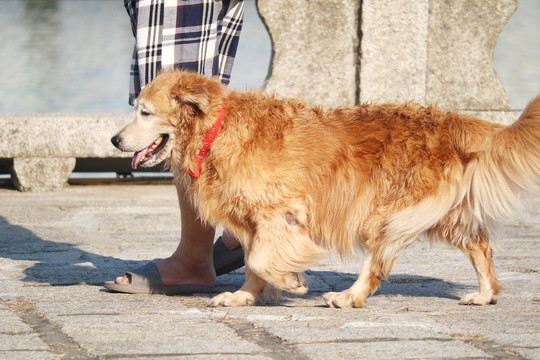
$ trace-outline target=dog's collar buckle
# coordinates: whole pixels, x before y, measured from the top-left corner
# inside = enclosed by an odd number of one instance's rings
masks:
[[[190,176],[195,177],[199,177],[201,170],[202,162],[209,152],[210,148],[216,137],[219,130],[225,113],[226,106],[225,103],[219,113],[216,121],[212,127],[208,132],[204,140],[203,141],[203,145],[196,158],[195,164],[195,168],[189,171]]]

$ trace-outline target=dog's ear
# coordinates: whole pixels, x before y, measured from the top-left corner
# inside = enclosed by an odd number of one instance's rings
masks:
[[[207,114],[210,110],[210,95],[206,87],[202,85],[197,85],[186,87],[179,85],[172,89],[171,93],[171,97],[178,107],[186,106],[186,105],[191,107],[197,115],[203,114]]]

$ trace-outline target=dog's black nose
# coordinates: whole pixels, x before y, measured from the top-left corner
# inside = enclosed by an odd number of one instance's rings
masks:
[[[118,148],[120,144],[120,140],[118,136],[113,136],[111,139],[112,144],[116,147]]]

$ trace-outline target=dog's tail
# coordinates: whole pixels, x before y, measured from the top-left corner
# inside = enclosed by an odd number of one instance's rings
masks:
[[[485,221],[489,219],[501,220],[513,215],[518,204],[520,196],[524,191],[528,192],[538,189],[540,182],[540,94],[529,104],[515,123],[494,133],[490,143],[487,148],[477,159],[477,164],[473,167],[468,201],[478,220]]]

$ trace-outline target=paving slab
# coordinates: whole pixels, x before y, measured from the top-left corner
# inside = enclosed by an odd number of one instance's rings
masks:
[[[365,309],[330,309],[322,299],[323,292],[344,290],[354,282],[360,269],[362,257],[343,260],[333,255],[306,272],[310,290],[305,296],[283,295],[280,300],[270,297],[255,306],[234,308],[211,308],[206,305],[217,292],[238,290],[244,279],[243,269],[221,276],[212,292],[187,296],[137,295],[110,293],[103,288],[103,283],[152,259],[168,256],[176,248],[181,230],[175,188],[171,185],[95,185],[68,187],[56,192],[24,193],[0,187],[0,359],[55,359],[59,358],[98,359],[367,359],[540,359],[540,196],[531,196],[529,207],[501,226],[495,262],[499,278],[505,287],[497,305],[480,307],[458,305],[459,298],[477,287],[476,276],[472,267],[460,251],[440,244],[415,243],[402,254],[388,280],[368,301]]]

